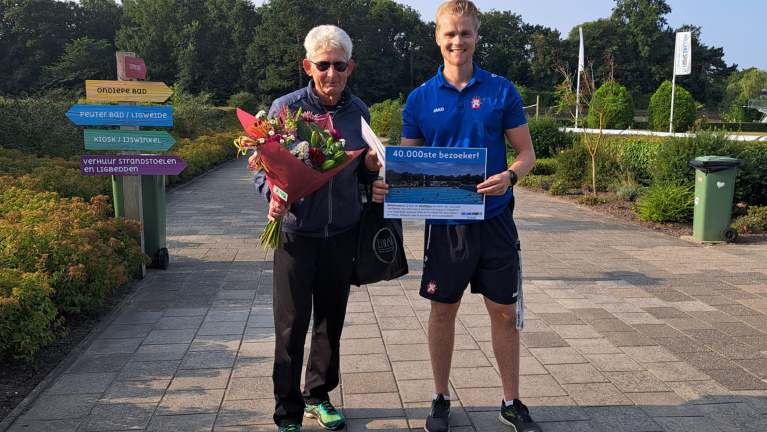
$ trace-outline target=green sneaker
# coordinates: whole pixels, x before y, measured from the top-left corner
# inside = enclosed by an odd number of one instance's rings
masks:
[[[279,432],[300,432],[301,428],[301,424],[293,424],[280,428]]]
[[[325,401],[319,404],[313,405],[306,404],[304,416],[308,418],[316,418],[320,426],[326,429],[335,430],[342,428],[345,425],[346,421],[343,415],[335,409],[329,401]]]

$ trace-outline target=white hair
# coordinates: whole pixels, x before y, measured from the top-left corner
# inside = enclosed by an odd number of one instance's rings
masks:
[[[344,51],[346,61],[351,60],[352,48],[352,43],[350,38],[344,30],[332,25],[321,25],[310,30],[305,39],[304,44],[306,51],[306,58],[312,61],[317,54],[335,49],[340,49]]]

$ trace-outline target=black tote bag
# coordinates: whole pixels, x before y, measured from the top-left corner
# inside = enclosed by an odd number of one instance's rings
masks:
[[[383,204],[372,202],[372,186],[365,185],[367,200],[363,205],[362,215],[359,227],[359,235],[351,283],[357,286],[395,279],[408,273],[408,266],[404,250],[402,224],[401,219],[384,219],[383,214]]]

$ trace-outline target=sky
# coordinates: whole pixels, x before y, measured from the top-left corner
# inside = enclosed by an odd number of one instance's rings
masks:
[[[725,55],[724,59],[728,65],[737,64],[740,70],[752,67],[767,70],[767,0],[666,0],[672,11],[665,17],[671,27],[676,29],[685,24],[690,24],[702,27],[701,34],[702,43],[709,47],[723,47]],[[616,3],[614,0],[472,0],[482,13],[490,10],[509,11],[521,15],[523,22],[535,25],[538,24],[559,30],[562,38],[566,38],[573,27],[583,23],[609,17]],[[422,21],[434,21],[437,8],[446,0],[394,0],[399,3],[411,6],[420,13]]]
[[[725,54],[724,58],[728,65],[737,64],[740,70],[752,67],[767,70],[767,21],[767,0],[665,0],[673,11],[665,16],[670,26],[675,29],[686,23],[702,27],[702,43],[709,47],[722,47]],[[523,21],[534,25],[538,24],[559,30],[562,38],[566,38],[572,28],[582,23],[609,17],[616,3],[615,0],[473,0],[480,11],[484,12],[494,9],[500,11],[509,11],[521,15]],[[437,8],[446,0],[393,0],[398,3],[410,6],[419,12],[423,21],[433,21]],[[265,0],[252,0],[258,7]]]

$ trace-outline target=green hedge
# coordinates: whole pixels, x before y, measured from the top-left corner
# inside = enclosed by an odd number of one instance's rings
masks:
[[[574,138],[573,134],[560,131],[562,125],[561,121],[550,116],[544,116],[537,119],[533,117],[528,117],[528,125],[536,157],[541,158],[549,158],[554,157],[562,150],[571,146]]]
[[[716,131],[747,132],[758,132],[767,133],[767,123],[747,122],[742,123],[707,123],[702,125],[701,129]]]

